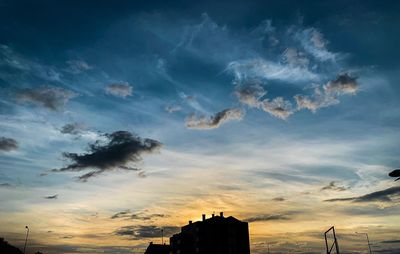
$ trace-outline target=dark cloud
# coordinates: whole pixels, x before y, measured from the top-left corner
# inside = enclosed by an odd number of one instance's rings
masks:
[[[186,127],[192,129],[214,129],[220,127],[223,123],[228,122],[234,120],[241,120],[243,117],[245,113],[242,109],[225,109],[208,118],[204,116],[200,117],[198,117],[194,114],[190,116],[186,119]]]
[[[0,187],[12,187],[12,185],[8,183],[2,183],[1,182]]]
[[[122,211],[115,214],[111,216],[111,219],[126,218],[131,216],[131,211],[129,210],[124,210],[126,211]]]
[[[115,96],[125,98],[132,95],[132,85],[131,87],[128,83],[122,82],[124,83],[119,83],[111,84],[109,85],[105,88],[107,93]]]
[[[326,190],[341,191],[347,190],[347,188],[342,186],[337,186],[335,181],[331,181],[329,184],[321,188],[322,191]]]
[[[70,124],[65,124],[60,130],[60,132],[64,134],[79,135],[82,131],[84,128],[85,127],[81,124],[77,123],[68,123]]]
[[[25,89],[19,92],[17,96],[18,101],[32,103],[53,110],[58,110],[64,106],[69,100],[77,95],[73,92],[62,88],[56,87],[52,87],[48,86],[44,87],[29,89]]]
[[[400,240],[389,240],[385,241],[381,241],[383,242],[381,243],[390,244],[397,243],[395,244],[399,243],[400,245]]]
[[[155,218],[162,218],[167,217],[166,215],[162,214],[147,214],[142,212],[138,213],[133,213],[129,210],[125,210],[117,213],[112,216],[111,215],[111,219],[120,219],[120,218],[137,220],[141,220],[145,221],[154,219]]]
[[[400,186],[396,186],[398,187],[393,187],[380,191],[373,192],[359,197],[344,198],[330,199],[324,201],[329,202],[348,201],[357,202],[373,202],[377,201],[382,202],[391,202],[392,198],[399,197],[400,197]]]
[[[288,215],[280,214],[262,214],[264,215],[259,215],[252,217],[250,217],[243,220],[249,222],[267,221],[285,220],[289,220],[291,219]]]
[[[324,87],[325,90],[330,93],[343,94],[353,94],[357,92],[358,88],[357,78],[349,76],[349,74],[345,73],[344,74],[340,74],[336,79],[328,82]]]
[[[83,154],[71,153],[63,153],[63,156],[71,161],[71,163],[65,167],[51,170],[54,172],[74,171],[75,172],[87,169],[96,169],[79,177],[79,180],[85,181],[90,178],[117,168],[125,170],[139,170],[126,165],[129,163],[134,163],[142,160],[141,155],[145,153],[151,153],[159,149],[163,145],[159,142],[151,139],[143,139],[130,132],[124,131],[118,131],[110,134],[104,134],[103,137],[107,140],[98,140],[94,143],[89,145],[88,152]]]
[[[50,196],[43,197],[46,199],[58,199],[58,194]]]
[[[122,227],[115,231],[115,234],[119,236],[129,237],[130,238],[135,239],[152,238],[161,237],[162,234],[161,231],[164,230],[164,236],[166,236],[167,237],[179,232],[180,228],[175,226],[170,226],[162,227],[151,225],[136,225],[134,226],[128,226]]]
[[[275,197],[277,198],[273,198],[272,201],[282,202],[286,200],[285,198],[281,197]]]
[[[18,142],[15,140],[11,138],[4,137],[0,137],[0,152],[3,151],[7,151],[17,150],[18,148]]]

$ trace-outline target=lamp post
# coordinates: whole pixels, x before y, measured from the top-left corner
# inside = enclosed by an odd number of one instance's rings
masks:
[[[24,252],[22,253],[26,254],[25,253],[27,242],[29,231],[29,227],[28,226],[24,227],[27,229],[26,238],[24,246]]]
[[[369,253],[372,254],[372,252],[369,239],[368,234],[364,232],[354,232],[357,234],[365,234],[367,239],[368,246],[369,250]]]

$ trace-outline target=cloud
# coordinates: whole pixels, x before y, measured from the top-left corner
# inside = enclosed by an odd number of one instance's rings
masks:
[[[381,242],[386,244],[388,243],[391,244],[396,243],[400,243],[400,240],[386,240],[388,241],[383,241]]]
[[[305,55],[303,52],[301,52],[294,48],[287,48],[283,54],[284,61],[291,66],[297,66],[305,68],[308,66],[310,61],[309,60]]]
[[[321,188],[322,191],[327,190],[339,191],[343,191],[347,190],[347,188],[342,186],[337,186],[335,181],[331,181],[329,184]]]
[[[90,172],[79,177],[79,180],[85,181],[89,178],[93,177],[116,168],[127,170],[138,170],[137,168],[133,168],[128,165],[130,163],[135,163],[142,160],[141,155],[145,153],[151,153],[161,148],[162,144],[155,140],[145,138],[145,140],[130,132],[124,131],[117,131],[110,134],[103,134],[104,140],[99,140],[89,145],[88,152],[83,154],[71,153],[64,153],[63,156],[73,162],[65,167],[51,170],[55,172],[75,171],[74,172],[95,168],[96,170]]]
[[[46,86],[46,87],[35,88],[31,89],[25,89],[21,91],[17,94],[17,100],[21,102],[26,102],[38,105],[53,110],[58,110],[63,107],[68,101],[77,95],[73,92],[62,88]]]
[[[165,109],[168,113],[172,113],[177,112],[182,110],[182,107],[178,105],[167,105],[165,108]]]
[[[160,237],[161,237],[162,233],[162,229],[164,232],[164,236],[166,236],[167,237],[179,232],[180,228],[175,226],[167,226],[163,227],[151,225],[136,225],[134,226],[125,226],[120,228],[114,232],[116,235],[120,236],[129,237],[133,239],[153,238]]]
[[[314,81],[319,79],[318,75],[305,68],[302,66],[296,66],[288,64],[277,63],[267,60],[260,58],[255,59],[234,61],[229,63],[226,69],[234,74],[236,82],[241,82],[245,80],[259,79],[263,80],[279,80],[289,82],[295,82]]]
[[[46,199],[58,199],[58,194],[50,196],[43,197]]]
[[[395,198],[399,198],[400,196],[400,186],[395,186],[397,187],[393,187],[380,191],[373,192],[362,196],[357,197],[345,198],[340,198],[324,200],[327,202],[349,201],[356,202],[390,202],[394,201],[391,199]]]
[[[0,45],[0,66],[3,65],[7,66],[19,71],[19,76],[25,76],[27,73],[30,77],[32,75],[46,81],[61,81],[62,74],[52,67],[31,60],[26,58],[18,53],[14,52],[12,48],[6,45]],[[13,80],[16,77],[11,76]]]
[[[111,84],[109,85],[105,88],[107,93],[115,96],[125,98],[132,95],[132,86],[125,82],[121,82],[123,83],[119,83]]]
[[[115,219],[122,218],[130,217],[131,215],[131,214],[130,210],[124,210],[126,211],[122,211],[115,214],[111,216],[111,219]]]
[[[224,110],[219,112],[208,118],[204,116],[198,117],[197,116],[193,114],[189,116],[186,120],[186,127],[192,129],[214,129],[219,127],[223,124],[230,121],[235,120],[241,120],[245,114],[244,110],[240,109],[226,109]]]
[[[357,78],[349,76],[349,74],[345,73],[344,74],[340,74],[336,79],[328,82],[324,87],[324,88],[328,93],[343,94],[355,94],[357,91],[359,86],[357,82]]]
[[[331,96],[326,96],[326,94],[320,92],[322,91],[318,87],[314,89],[314,94],[311,96],[299,94],[294,96],[297,105],[297,109],[299,110],[303,109],[307,109],[313,112],[314,113],[319,109],[325,107],[331,106],[340,103],[340,101],[335,98]]]
[[[282,202],[286,200],[285,198],[281,197],[275,197],[277,198],[273,198],[272,201]]]
[[[315,86],[314,92],[311,96],[299,94],[294,96],[295,102],[296,100],[298,110],[307,109],[315,113],[319,108],[331,106],[340,103],[338,96],[346,94],[354,94],[358,89],[358,83],[356,82],[356,78],[351,77],[347,74],[341,74],[334,80],[329,81],[326,85],[322,86],[322,90],[320,86]]]
[[[261,106],[261,102],[260,101],[263,96],[267,93],[261,85],[257,83],[253,83],[255,84],[247,84],[244,86],[237,86],[235,91],[235,95],[236,95],[240,102],[251,107],[253,107],[257,108]]]
[[[283,97],[277,97],[270,101],[266,99],[262,102],[261,106],[264,111],[272,115],[281,119],[285,120],[291,115],[294,113],[293,111],[291,102],[283,99]]]
[[[83,60],[79,59],[75,59],[77,60],[70,60],[66,62],[68,64],[68,68],[67,71],[73,74],[77,74],[93,69],[93,67],[88,64],[88,63]]]
[[[60,131],[62,134],[66,134],[77,135],[81,133],[84,128],[85,127],[81,124],[77,123],[68,123],[70,124],[65,124],[61,129]]]
[[[337,54],[328,51],[326,47],[328,43],[321,32],[314,28],[308,28],[303,30],[296,33],[295,37],[301,44],[304,50],[318,60],[323,62],[326,61],[335,61]]]
[[[252,217],[250,217],[243,220],[249,222],[269,221],[286,220],[290,220],[291,218],[286,215],[280,214],[262,214],[264,215],[260,215]]]
[[[4,137],[0,137],[0,151],[4,151],[9,152],[7,151],[17,150],[19,146],[18,147],[18,143],[15,139]]]
[[[111,219],[118,219],[122,218],[129,219],[146,221],[151,220],[155,218],[162,218],[167,217],[166,215],[162,214],[157,214],[159,213],[154,214],[150,214],[142,212],[137,213],[133,213],[129,210],[125,210],[117,213],[112,216],[111,215]]]

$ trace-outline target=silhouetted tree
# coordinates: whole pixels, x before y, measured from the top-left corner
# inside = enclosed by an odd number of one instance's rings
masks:
[[[15,254],[22,254],[22,251],[18,249],[18,248],[11,245],[6,241],[5,242],[4,238],[0,238],[0,253]]]

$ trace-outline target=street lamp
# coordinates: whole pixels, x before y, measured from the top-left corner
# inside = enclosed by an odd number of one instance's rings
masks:
[[[354,232],[357,234],[365,234],[367,239],[368,246],[369,250],[369,253],[372,254],[372,252],[369,239],[368,234],[364,232]]]
[[[29,227],[28,226],[24,227],[27,229],[26,238],[24,248],[24,252],[22,253],[26,254],[25,253],[27,242],[29,231]]]

